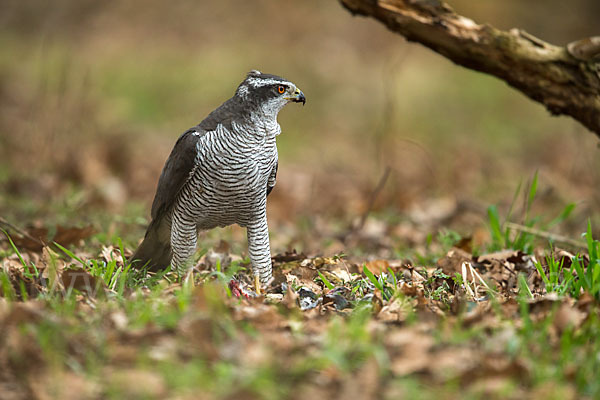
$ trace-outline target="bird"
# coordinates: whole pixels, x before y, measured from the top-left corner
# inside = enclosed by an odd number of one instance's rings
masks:
[[[189,270],[200,231],[237,224],[247,229],[248,252],[255,281],[256,290],[260,293],[260,285],[268,284],[272,277],[272,267],[266,209],[267,197],[275,186],[278,167],[278,155],[276,139],[282,130],[276,118],[281,109],[290,102],[306,104],[305,94],[293,83],[279,76],[252,70],[238,86],[233,96],[213,111],[200,123],[181,134],[174,146],[161,172],[151,209],[151,219],[143,240],[128,261],[135,267],[145,267],[151,271],[163,270],[170,265],[181,274]]]

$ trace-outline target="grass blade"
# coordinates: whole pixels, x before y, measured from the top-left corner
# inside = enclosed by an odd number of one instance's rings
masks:
[[[68,256],[82,264],[84,266],[86,266],[86,264],[81,258],[77,256],[72,252],[64,247],[58,243],[57,242],[53,242],[55,246],[59,248],[62,251]]]
[[[330,290],[334,289],[334,285],[330,283],[326,277],[319,271],[317,270],[319,277],[326,287]]]
[[[527,203],[526,214],[526,220],[531,206],[535,198],[537,190],[538,184],[538,171],[536,170],[530,186]]]
[[[541,264],[541,262],[537,261],[536,263],[535,261],[535,266],[543,281],[546,287],[546,290],[550,292],[549,287],[551,284],[550,280],[548,278],[545,273],[543,268]]]
[[[487,210],[491,233],[493,242],[495,243],[498,248],[503,248],[505,241],[504,236],[501,229],[499,217],[497,207],[493,205],[487,208]]]
[[[547,224],[547,228],[550,228],[565,221],[572,213],[575,209],[577,204],[573,203],[568,203],[562,211],[560,215]]]
[[[7,238],[13,250],[18,257],[23,267],[27,269],[27,266],[22,256],[14,243],[9,235],[3,228],[2,231]]]
[[[381,284],[372,272],[367,268],[366,264],[364,264],[363,267],[363,271],[364,273],[374,286],[383,293],[383,287]]]
[[[16,298],[16,294],[14,289],[10,281],[10,279],[7,273],[1,270],[0,271],[0,286],[1,292],[3,297],[9,301],[14,301]]]
[[[522,180],[520,180],[517,186],[517,188],[514,194],[507,213],[505,221],[506,222],[510,221],[510,219],[512,215],[513,210],[519,196],[522,184]]]
[[[588,252],[590,259],[590,264],[594,262],[598,259],[598,257],[597,250],[594,242],[592,232],[591,222],[589,219],[586,233],[585,235],[588,248]]]
[[[396,276],[391,267],[388,267],[388,271],[390,275],[392,278],[393,284],[395,289],[397,289],[397,280]]]
[[[520,274],[518,280],[519,290],[520,288],[520,293],[526,295],[531,299],[535,298],[534,297],[527,283],[526,279],[524,275]]]
[[[589,282],[588,277],[585,273],[585,272],[579,258],[575,258],[572,263],[572,266],[575,270],[581,287],[586,291],[590,291],[591,287],[591,283]],[[576,293],[575,296],[578,297],[580,293]]]

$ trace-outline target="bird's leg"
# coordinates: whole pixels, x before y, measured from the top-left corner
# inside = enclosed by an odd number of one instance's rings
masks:
[[[269,281],[272,275],[272,269],[268,229],[266,215],[266,209],[260,216],[247,226],[247,233],[249,254],[252,265],[253,273],[255,277],[255,289],[260,295],[260,285],[265,284]]]
[[[171,243],[173,254],[171,263],[180,275],[183,275],[188,269],[190,265],[192,256],[196,248],[197,236],[196,224],[191,220],[192,219],[174,212],[171,230]]]

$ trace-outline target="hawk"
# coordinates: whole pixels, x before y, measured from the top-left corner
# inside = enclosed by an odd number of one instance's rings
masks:
[[[267,197],[275,185],[278,165],[276,138],[282,131],[277,121],[278,112],[289,102],[306,102],[304,94],[295,84],[278,76],[254,70],[249,72],[232,97],[211,113],[199,124],[183,133],[178,139],[163,168],[151,209],[151,220],[142,242],[130,259],[134,266],[145,266],[154,271],[166,268],[170,264],[180,272],[187,270],[191,257],[195,251],[199,231],[236,224],[247,228],[248,251],[258,290],[260,283],[265,284],[272,278],[272,269],[266,211]]]

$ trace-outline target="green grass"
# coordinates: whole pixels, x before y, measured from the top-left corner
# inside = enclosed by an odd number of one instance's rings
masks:
[[[532,232],[537,231],[545,233],[552,228],[566,221],[575,209],[575,203],[570,203],[565,206],[558,216],[546,222],[540,215],[531,216],[531,212],[536,196],[538,189],[538,173],[536,172],[525,189],[521,193],[521,183],[517,186],[511,203],[506,216],[502,219],[499,214],[497,206],[493,205],[488,207],[487,211],[488,217],[488,225],[492,240],[487,249],[493,251],[509,248],[522,251],[528,254],[531,254],[538,239]],[[509,224],[512,218],[518,218],[525,229],[516,231]],[[521,194],[523,205],[519,211],[518,216],[514,216],[516,205]],[[530,227],[530,231],[525,230]]]
[[[200,388],[218,398],[247,395],[264,399],[289,397],[304,383],[312,384],[331,375],[338,385],[366,374],[365,369],[377,368],[377,385],[390,393],[418,393],[424,398],[459,395],[472,399],[482,398],[482,388],[461,385],[459,373],[450,369],[434,382],[426,373],[411,373],[405,376],[394,376],[396,349],[387,343],[388,336],[420,328],[419,335],[433,338],[432,348],[418,357],[444,349],[458,354],[473,347],[525,369],[524,378],[509,373],[498,393],[508,398],[541,391],[550,381],[556,388],[557,399],[572,389],[580,396],[599,397],[600,387],[593,378],[600,373],[596,336],[600,333],[597,305],[600,300],[600,242],[594,238],[591,222],[582,236],[587,247],[570,258],[556,258],[556,243],[547,243],[546,257],[534,264],[544,291],[559,294],[559,300],[542,313],[536,304],[541,288],[530,286],[526,275],[519,275],[516,315],[507,315],[498,292],[486,292],[495,322],[489,326],[469,323],[467,314],[477,309],[479,301],[467,298],[457,301],[456,290],[468,284],[460,273],[450,276],[434,265],[461,238],[457,232],[445,228],[427,238],[423,253],[412,252],[419,263],[414,268],[422,277],[423,298],[406,294],[405,277],[391,268],[375,275],[362,263],[346,285],[331,279],[327,272],[317,270],[314,281],[329,291],[343,285],[350,291],[352,308],[324,317],[316,334],[315,321],[304,318],[302,313],[277,304],[274,314],[262,321],[239,316],[239,309],[259,307],[258,303],[246,303],[233,297],[228,282],[235,276],[246,272],[247,258],[225,266],[218,262],[213,270],[196,276],[199,287],[181,281],[175,272],[167,271],[153,275],[133,269],[120,258],[129,246],[116,231],[93,235],[85,249],[57,244],[47,250],[44,273],[9,239],[1,257],[12,257],[23,269],[19,280],[0,267],[0,295],[11,309],[23,302],[35,302],[43,313],[26,317],[16,327],[20,340],[9,355],[10,364],[18,371],[28,370],[32,352],[48,370],[76,374],[101,387],[103,398],[160,398],[155,392],[132,394],[126,382],[107,380],[107,368],[121,368],[151,375],[170,394],[186,395]],[[513,248],[530,253],[544,241],[537,236],[511,231],[505,224],[516,213],[511,206],[505,219],[492,206],[489,216],[491,239],[486,251]],[[520,215],[525,226],[546,230],[565,220],[573,209],[569,204],[557,218],[543,218],[531,214],[537,191],[537,174],[522,195],[519,189],[514,197],[524,196]],[[562,299],[584,300],[589,295],[592,299],[590,316],[577,327],[558,321]],[[101,284],[90,292],[61,288],[57,281],[59,265],[90,276]],[[374,328],[381,305],[397,304],[404,319]],[[114,258],[88,257],[102,245],[112,245]],[[37,295],[29,290],[29,283],[43,281],[51,289]],[[285,336],[286,350],[278,350],[276,342],[265,342],[274,334]],[[283,331],[265,327],[278,318],[290,325]],[[427,313],[430,306],[438,309],[447,316],[441,319]],[[347,262],[344,253],[331,257],[336,262]],[[232,233],[223,229],[214,238],[226,237]],[[129,215],[122,220],[129,223],[140,217]],[[207,246],[196,255],[206,254]],[[210,247],[212,235],[205,245]]]
[[[93,312],[82,310],[78,291],[48,293],[38,298],[53,317],[24,323],[20,327],[20,334],[31,339],[44,363],[54,369],[74,372],[101,384],[106,398],[117,398],[130,391],[122,381],[104,381],[104,367],[113,363],[115,347],[121,340],[128,344],[126,337],[141,331],[140,343],[133,345],[137,354],[129,367],[158,376],[170,393],[189,394],[199,387],[219,398],[247,393],[259,398],[272,399],[291,395],[299,383],[330,370],[349,380],[371,361],[377,365],[380,383],[405,393],[413,393],[417,390],[426,398],[441,393],[463,393],[465,398],[481,398],[476,388],[460,389],[458,382],[450,380],[441,387],[422,386],[416,376],[390,379],[391,356],[384,342],[386,332],[370,330],[373,309],[371,303],[358,303],[348,317],[331,317],[317,347],[299,348],[282,358],[274,352],[255,364],[239,363],[240,352],[231,359],[212,357],[210,347],[225,348],[247,338],[260,339],[261,334],[245,323],[234,319],[235,312],[224,301],[229,295],[223,286],[240,267],[234,263],[231,270],[219,267],[213,284],[206,284],[200,292],[191,285],[181,285],[165,295],[176,277],[170,273],[151,277],[143,276],[124,265],[117,266],[116,261],[83,260],[71,250],[58,246],[63,253],[91,275],[100,279],[113,295],[96,298]],[[567,328],[557,337],[552,329],[557,311],[556,306],[543,320],[533,318],[530,302],[533,296],[525,280],[520,279],[519,316],[516,320],[501,318],[501,326],[489,330],[457,324],[451,320],[440,320],[433,329],[437,346],[455,348],[493,341],[508,326],[513,326],[514,334],[498,351],[513,359],[529,363],[528,381],[508,380],[504,392],[508,397],[521,390],[539,390],[550,381],[564,389],[573,382],[579,395],[593,397],[600,395],[600,388],[595,378],[600,371],[598,359],[588,355],[600,352],[596,338],[600,331],[600,320],[595,313],[577,329]],[[563,281],[564,269],[555,263],[543,277],[547,290],[575,296],[582,291],[598,296],[598,241],[591,238],[591,226],[587,233],[590,261],[584,265],[579,255],[574,258],[571,270],[575,276]],[[356,279],[355,288],[366,292],[370,284],[382,293],[384,300],[406,296],[398,291],[397,277],[392,270],[377,276],[364,267],[364,278]],[[443,303],[451,291],[447,283],[451,278],[437,270],[426,278],[427,298]],[[165,340],[172,338],[187,356],[167,352],[157,360],[157,343],[148,335],[156,329]],[[204,327],[196,333],[203,336],[192,343],[169,333],[178,331],[187,320],[194,321]],[[16,305],[16,293],[12,292],[6,274],[0,272],[0,283],[4,299]],[[10,358],[17,368],[28,368],[27,358],[17,347]],[[125,318],[118,335],[106,324],[121,313]],[[295,335],[299,338],[307,338],[301,321]],[[318,277],[329,290],[334,286],[322,273]],[[420,323],[416,316],[407,326]],[[151,393],[144,398],[157,398]],[[204,299],[198,306],[198,296]]]
[[[545,266],[538,260],[535,266],[543,281],[547,292],[552,292],[562,295],[568,294],[575,298],[579,298],[583,293],[587,293],[600,300],[600,261],[599,257],[600,241],[593,239],[591,223],[588,223],[588,229],[584,235],[587,245],[587,257],[579,253],[570,259],[564,257],[559,260],[555,259],[554,253],[547,256]],[[565,266],[566,262],[570,266]]]

